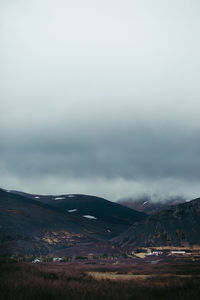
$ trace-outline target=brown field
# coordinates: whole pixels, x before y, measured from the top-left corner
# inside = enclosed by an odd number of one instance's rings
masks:
[[[156,299],[171,300],[200,299],[200,262],[189,260],[173,258],[154,258],[144,259],[125,259],[117,260],[103,259],[79,260],[62,263],[46,263],[34,264],[27,262],[20,262],[7,258],[1,258],[0,263],[0,299],[5,300],[67,300],[129,300],[151,300]],[[158,259],[157,264],[151,263]]]
[[[171,276],[178,278],[192,278],[192,275],[190,274],[186,275],[180,274],[141,274],[130,274],[129,272],[126,274],[119,274],[116,272],[87,272],[87,274],[92,276],[94,279],[99,280],[105,279],[114,280],[139,280],[137,279],[143,280],[155,278],[168,278]],[[195,277],[200,279],[200,275],[198,275]]]

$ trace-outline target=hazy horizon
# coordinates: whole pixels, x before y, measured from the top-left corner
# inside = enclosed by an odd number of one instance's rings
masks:
[[[191,199],[200,196],[200,120],[199,116],[200,104],[200,36],[200,2],[196,0],[151,0],[100,1],[28,0],[10,1],[2,0],[0,4],[1,27],[0,34],[1,43],[0,56],[1,67],[0,74],[1,82],[0,99],[0,180],[2,188],[40,194],[87,194],[100,196],[114,201],[121,198],[148,195],[153,199],[162,199],[178,196]]]

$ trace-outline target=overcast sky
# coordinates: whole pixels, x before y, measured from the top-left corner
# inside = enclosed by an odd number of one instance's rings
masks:
[[[0,17],[1,21],[0,38],[1,43],[0,54],[0,187],[44,194],[83,193],[98,195],[115,201],[120,198],[140,195],[146,193],[158,198],[179,195],[191,198],[200,196],[200,29],[200,0],[31,0],[0,0]]]

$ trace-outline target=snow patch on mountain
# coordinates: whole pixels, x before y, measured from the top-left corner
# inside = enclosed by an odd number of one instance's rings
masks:
[[[91,219],[97,219],[97,218],[91,215],[85,215],[81,216],[83,217]]]
[[[150,201],[147,201],[143,202],[142,206],[143,206],[149,202]]]
[[[58,197],[54,198],[54,200],[62,200],[66,198],[64,197]]]

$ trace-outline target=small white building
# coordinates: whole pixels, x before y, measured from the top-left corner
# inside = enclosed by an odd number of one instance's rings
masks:
[[[54,257],[53,260],[53,262],[61,262],[62,260],[62,258],[58,257]]]
[[[40,263],[42,261],[40,259],[36,258],[31,262],[34,263]]]
[[[171,254],[185,254],[187,252],[185,251],[171,251]]]

